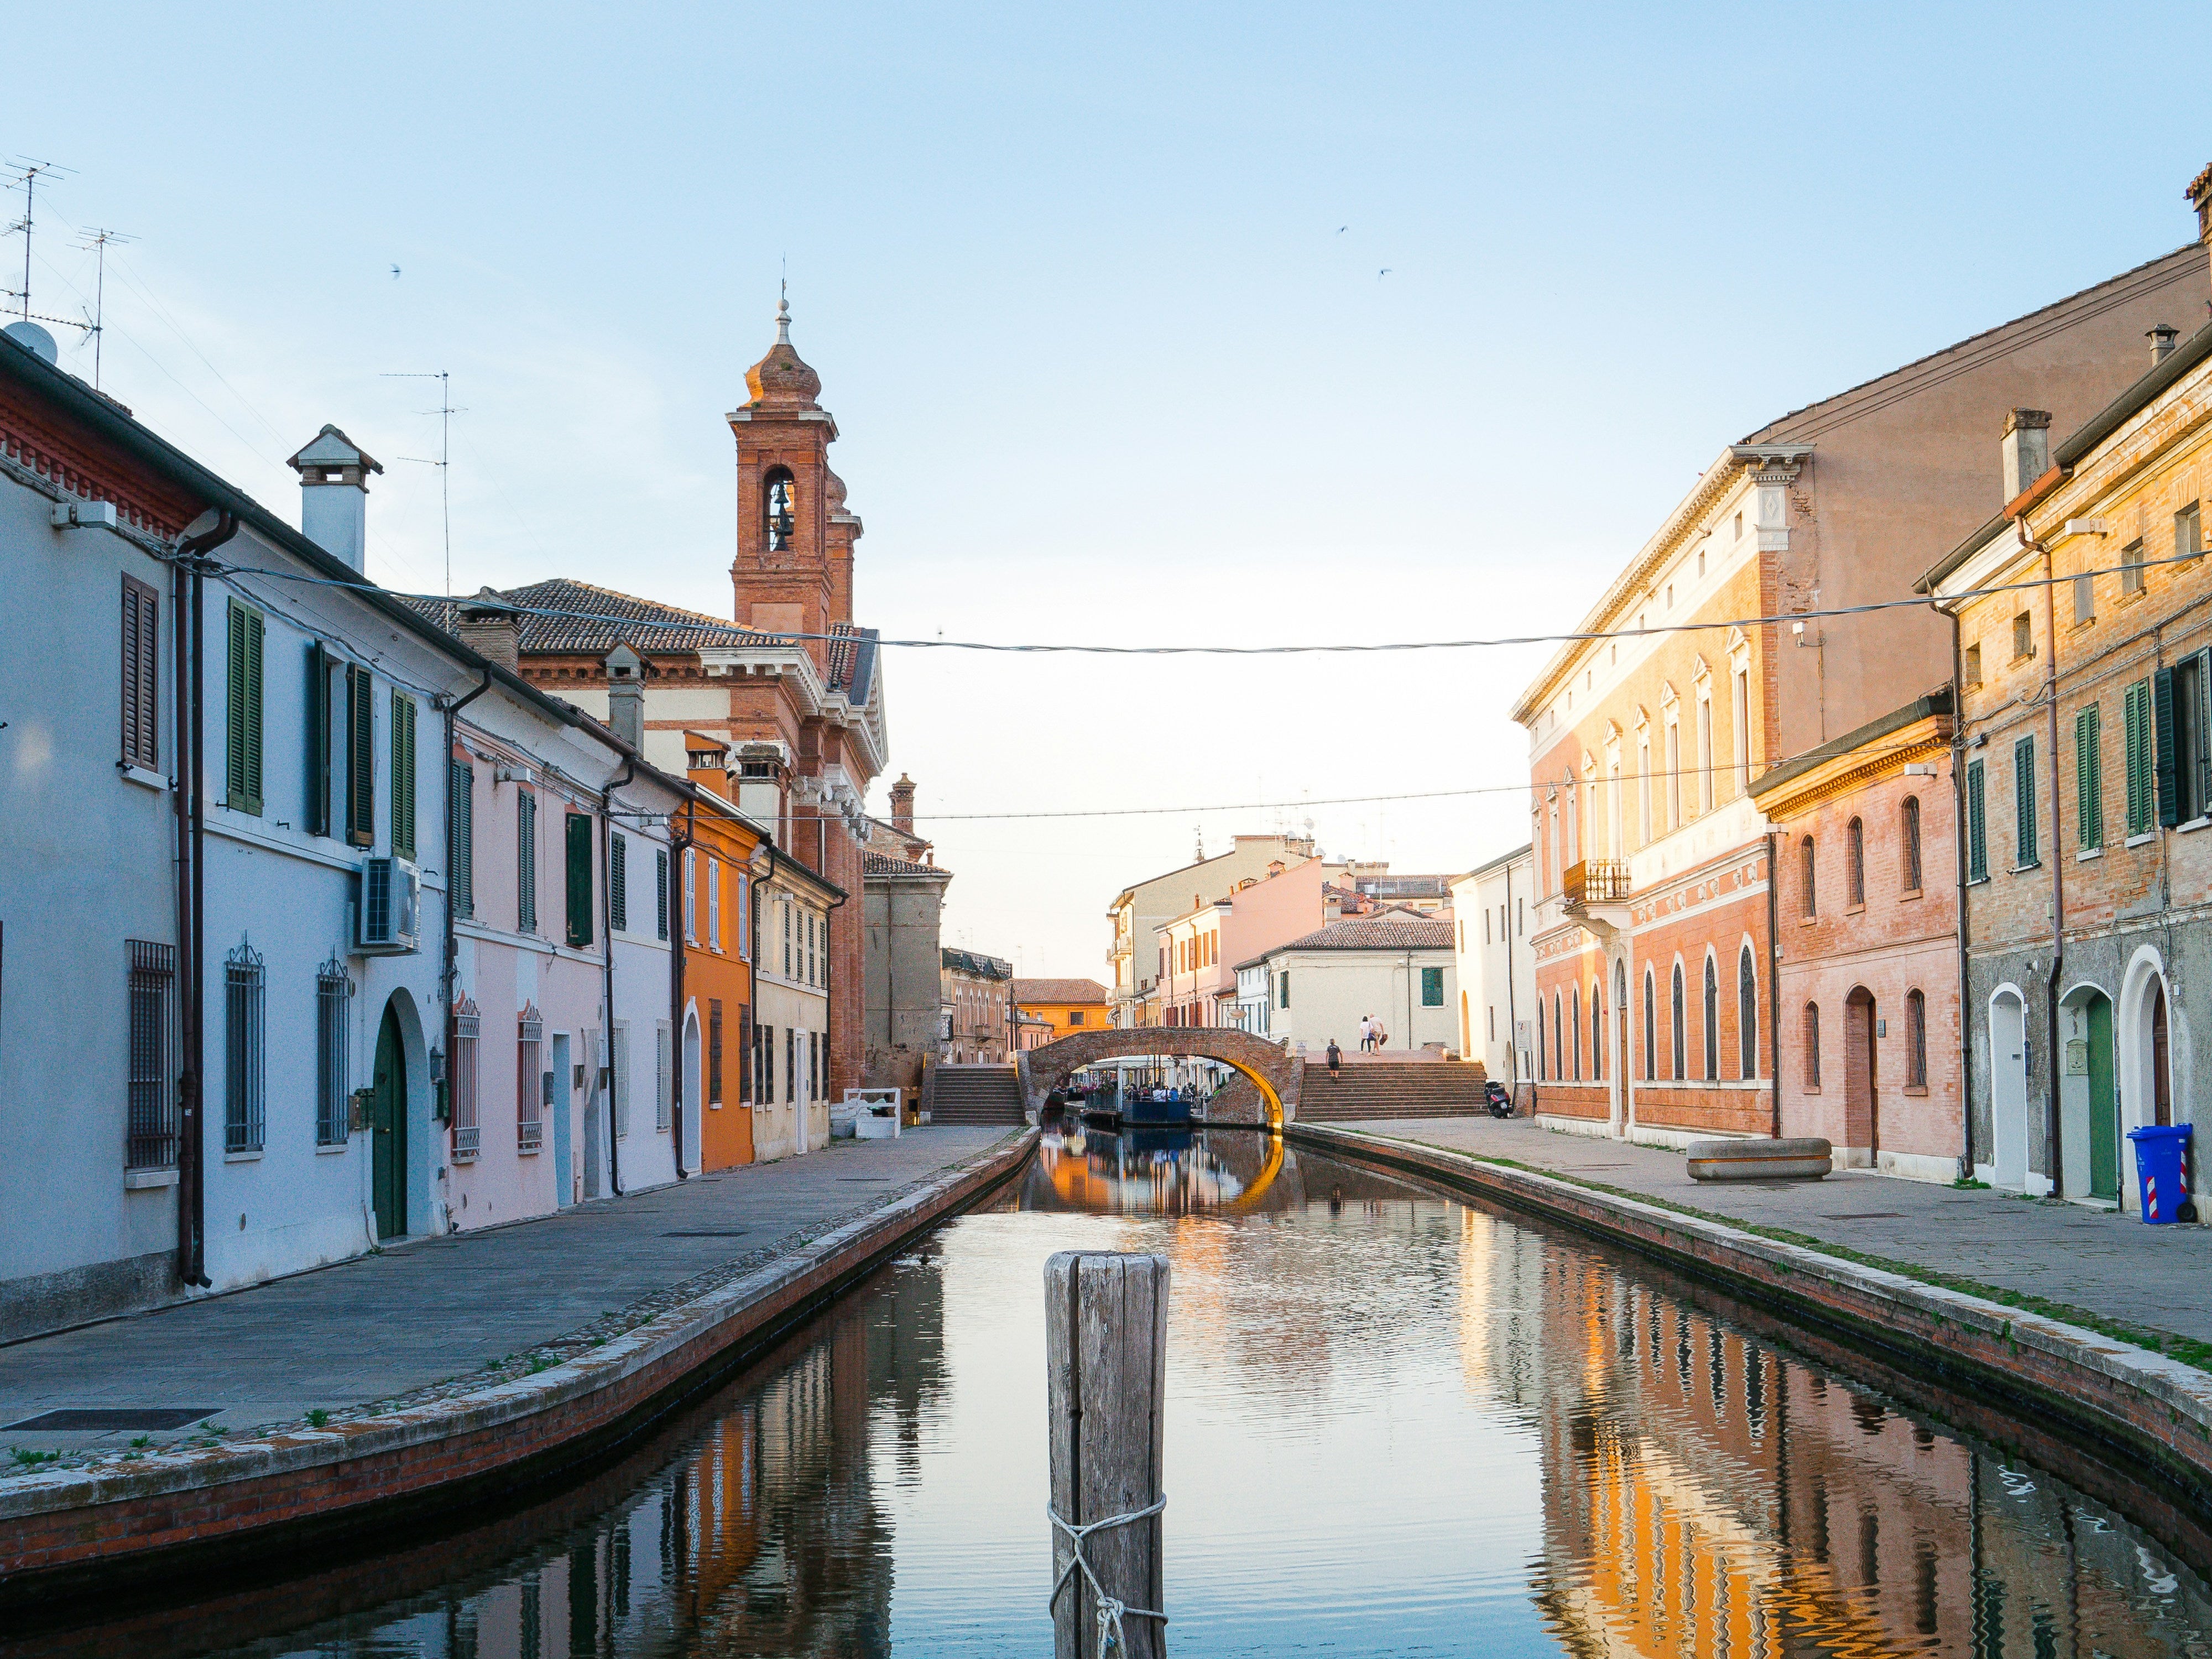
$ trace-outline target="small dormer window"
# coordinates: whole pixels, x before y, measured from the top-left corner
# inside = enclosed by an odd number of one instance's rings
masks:
[[[768,476],[765,504],[765,525],[769,550],[784,550],[790,547],[796,531],[796,506],[794,484],[791,473],[779,467]]]

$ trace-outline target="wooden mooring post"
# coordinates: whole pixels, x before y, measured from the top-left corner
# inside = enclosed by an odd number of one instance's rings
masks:
[[[1077,1531],[1111,1516],[1139,1514],[1162,1502],[1164,1364],[1170,1282],[1169,1261],[1159,1255],[1063,1250],[1045,1266],[1052,1514]],[[1126,1604],[1117,1659],[1158,1659],[1166,1652],[1164,1621],[1134,1610],[1164,1611],[1163,1516],[1157,1512],[1082,1535],[1080,1551],[1097,1587],[1076,1561],[1077,1541],[1060,1524],[1053,1525],[1055,1659],[1101,1659],[1100,1594]]]

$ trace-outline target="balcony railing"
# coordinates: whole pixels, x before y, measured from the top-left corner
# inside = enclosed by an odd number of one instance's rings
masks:
[[[1573,905],[1625,902],[1630,893],[1629,869],[1625,863],[1590,860],[1570,866],[1565,874],[1564,892],[1566,902]]]

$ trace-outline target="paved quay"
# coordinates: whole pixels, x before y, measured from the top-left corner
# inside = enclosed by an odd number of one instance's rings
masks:
[[[0,1347],[0,1448],[94,1451],[131,1440],[137,1430],[100,1433],[27,1431],[5,1426],[56,1408],[170,1408],[215,1412],[194,1426],[151,1436],[156,1446],[185,1434],[296,1422],[315,1410],[338,1416],[493,1376],[496,1359],[510,1376],[590,1346],[592,1340],[787,1252],[994,1146],[1010,1132],[1000,1127],[941,1126],[908,1131],[893,1141],[842,1142],[804,1157],[723,1170],[625,1197],[588,1202],[535,1221],[388,1247],[384,1252],[254,1288]]]
[[[2059,1200],[2033,1200],[1992,1191],[1954,1188],[1851,1170],[1814,1182],[1703,1182],[1691,1180],[1681,1152],[1542,1128],[1528,1121],[1457,1118],[1386,1120],[1331,1126],[1519,1164],[1751,1225],[1776,1228],[1864,1254],[2030,1295],[2115,1320],[2212,1343],[2212,1225],[2151,1226],[2107,1210]]]

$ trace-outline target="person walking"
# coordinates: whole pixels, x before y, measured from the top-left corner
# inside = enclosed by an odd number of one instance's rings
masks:
[[[1328,1044],[1327,1052],[1327,1060],[1328,1069],[1334,1073],[1340,1070],[1341,1051],[1335,1039],[1332,1037]]]
[[[1360,1024],[1360,1048],[1363,1053],[1371,1050],[1374,1042],[1375,1026],[1371,1015],[1363,1015]]]

